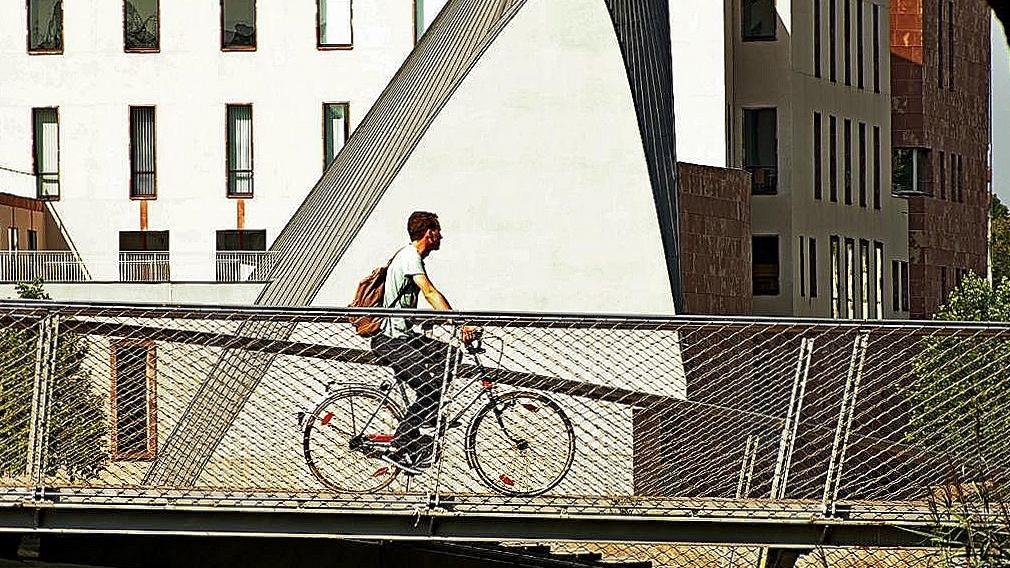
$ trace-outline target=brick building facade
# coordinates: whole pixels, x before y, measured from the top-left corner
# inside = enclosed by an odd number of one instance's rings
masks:
[[[891,26],[892,141],[895,188],[909,197],[909,259],[908,268],[910,316],[914,318],[929,318],[968,270],[984,275],[987,269],[987,212],[989,201],[988,174],[990,59],[990,11],[982,0],[908,0],[892,3]]]

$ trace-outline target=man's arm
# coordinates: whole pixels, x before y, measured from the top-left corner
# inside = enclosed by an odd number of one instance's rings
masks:
[[[436,310],[450,310],[452,309],[445,297],[436,289],[425,274],[417,274],[412,276],[413,281],[418,287],[421,293],[432,307]],[[467,344],[480,336],[478,329],[472,326],[462,326],[460,330],[461,339]]]

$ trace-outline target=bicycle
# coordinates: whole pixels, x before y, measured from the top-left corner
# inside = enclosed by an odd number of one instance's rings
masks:
[[[559,404],[542,393],[523,390],[500,391],[494,379],[500,367],[488,370],[479,356],[485,352],[480,339],[456,351],[457,355],[450,357],[443,378],[443,396],[433,442],[434,465],[439,465],[447,430],[461,427],[463,416],[481,401],[485,401],[470,420],[464,438],[464,451],[467,463],[484,485],[501,494],[513,496],[533,496],[543,494],[558,485],[570,470],[575,455],[575,434],[571,422]],[[380,458],[388,449],[408,401],[406,389],[401,380],[385,381],[378,387],[357,383],[341,385],[325,396],[302,421],[304,457],[311,473],[323,485],[338,492],[376,493],[388,486],[400,472]],[[461,373],[473,378],[452,392],[446,392],[452,375],[459,377]],[[480,390],[465,404],[459,399],[476,384]],[[463,350],[472,358],[472,367],[462,368]]]

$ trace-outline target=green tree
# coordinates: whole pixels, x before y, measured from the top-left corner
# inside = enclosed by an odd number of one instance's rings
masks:
[[[993,280],[997,282],[1010,278],[1010,210],[994,195],[990,204],[991,230],[990,240]]]
[[[104,467],[108,458],[108,426],[103,410],[103,398],[95,392],[89,373],[83,365],[88,353],[87,341],[73,332],[61,332],[56,342],[56,361],[49,393],[49,411],[44,471],[48,475],[62,473],[73,479],[95,477]],[[38,340],[38,331],[35,325],[22,328],[14,325],[0,331],[0,475],[20,475],[26,470],[27,464],[32,397]],[[33,282],[16,285],[19,297],[26,299],[50,300],[39,279]]]
[[[920,353],[913,360],[913,379],[905,393],[912,412],[908,439],[929,449],[949,456],[955,464],[972,464],[985,471],[992,465],[1004,466],[1010,462],[1010,337],[980,334],[972,336],[930,337],[923,340]],[[995,287],[974,273],[969,273],[933,318],[950,321],[1010,321],[1010,280],[1000,280]]]

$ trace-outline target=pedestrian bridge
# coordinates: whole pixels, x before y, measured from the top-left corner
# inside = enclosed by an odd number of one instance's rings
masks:
[[[960,534],[966,517],[992,520],[1008,474],[1010,326],[960,323],[494,313],[412,314],[433,326],[429,334],[450,341],[458,324],[480,325],[485,331],[479,362],[457,350],[446,360],[445,433],[435,464],[413,477],[376,458],[404,407],[391,370],[381,364],[347,321],[347,316],[389,312],[349,309],[180,306],[6,301],[0,307],[0,527],[2,531],[333,537],[396,540],[632,543],[636,546],[696,545],[770,547],[930,547]],[[339,396],[352,385],[359,392],[392,394],[389,406]],[[355,427],[372,449],[348,442]]]

